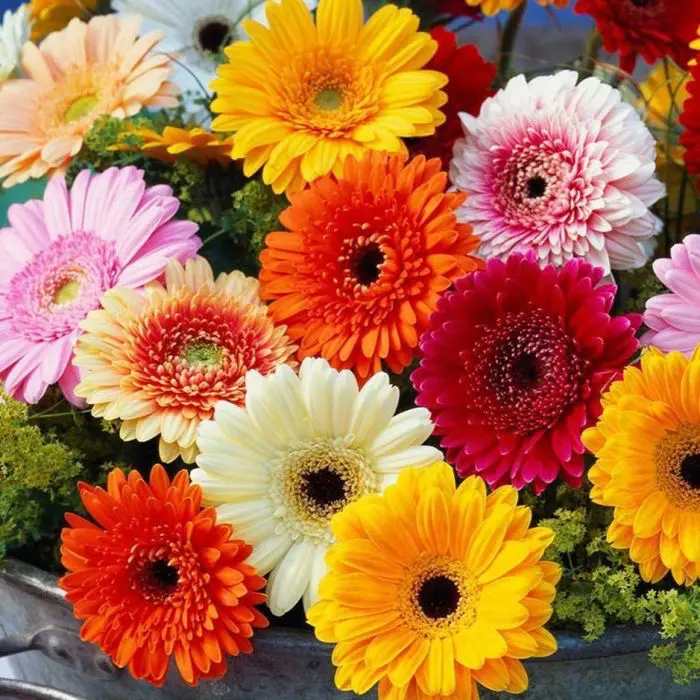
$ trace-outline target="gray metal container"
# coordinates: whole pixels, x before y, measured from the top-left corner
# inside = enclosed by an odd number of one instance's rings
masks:
[[[0,682],[0,698],[54,698],[58,700],[72,700],[65,693],[75,695],[77,700],[243,700],[248,697],[258,700],[326,700],[354,697],[335,689],[329,647],[318,642],[308,630],[268,629],[257,633],[254,639],[255,651],[253,655],[230,660],[228,673],[222,681],[203,682],[194,690],[181,683],[173,669],[164,688],[160,690],[132,679],[127,672],[120,671],[94,646],[80,642],[78,635],[79,627],[53,576],[24,563],[8,560],[0,571],[0,660],[0,675],[50,687],[64,692],[34,691],[15,681],[15,689],[4,690]],[[590,645],[571,633],[558,635],[560,651],[552,658],[525,662],[530,678],[530,691],[519,697],[537,700],[700,700],[700,683],[688,688],[674,685],[669,674],[654,667],[647,658],[647,650],[659,640],[654,631],[647,628],[619,628]],[[502,696],[484,691],[481,698],[494,698]]]

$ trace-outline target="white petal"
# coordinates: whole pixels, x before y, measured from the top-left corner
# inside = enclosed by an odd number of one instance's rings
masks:
[[[433,447],[423,445],[409,448],[400,452],[388,454],[377,461],[376,467],[379,472],[397,472],[408,467],[421,468],[438,462],[443,461],[443,455],[439,450]]]
[[[273,569],[282,558],[289,548],[292,543],[291,538],[285,533],[277,535],[273,535],[254,546],[253,550],[246,562],[255,568],[259,574],[265,575]]]
[[[420,445],[432,434],[434,427],[428,410],[424,408],[415,408],[393,417],[388,427],[379,434],[371,446],[371,451],[378,456],[382,456],[392,452],[400,451],[412,446]]]
[[[268,606],[273,615],[280,616],[292,609],[301,598],[310,580],[315,545],[307,540],[302,540],[293,545],[269,577],[267,586]]]
[[[318,589],[321,579],[324,577],[328,570],[325,559],[328,547],[324,544],[320,544],[316,546],[316,550],[312,558],[310,580],[303,596],[304,610],[308,611],[311,607],[319,598]]]

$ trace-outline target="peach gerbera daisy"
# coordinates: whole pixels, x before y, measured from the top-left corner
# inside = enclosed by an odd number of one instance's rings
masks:
[[[142,140],[142,144],[132,150],[139,150],[149,157],[169,163],[175,163],[180,156],[191,160],[202,166],[212,163],[217,163],[223,167],[231,163],[231,153],[233,145],[233,137],[221,138],[201,127],[183,128],[167,126],[161,134],[152,129],[144,128],[138,128],[126,133],[134,135]],[[121,143],[116,148],[124,150],[131,150],[130,146]]]
[[[465,199],[462,193],[445,193],[447,178],[438,159],[427,160],[421,155],[406,164],[404,156],[370,152],[360,161],[349,158],[339,179],[329,175],[312,184],[309,189],[291,196],[292,205],[279,218],[290,231],[271,233],[266,240],[267,248],[262,252],[261,291],[263,298],[274,299],[270,309],[275,320],[288,324],[290,337],[301,341],[300,358],[321,355],[336,369],[352,368],[362,380],[381,369],[383,360],[393,372],[401,372],[412,360],[421,333],[427,328],[430,315],[435,309],[439,295],[457,278],[482,266],[470,253],[479,245],[469,226],[457,223],[455,211]]]
[[[404,151],[403,137],[430,136],[445,119],[439,110],[447,98],[440,90],[448,81],[442,73],[422,69],[437,51],[437,43],[426,33],[418,32],[419,18],[408,9],[389,4],[376,12],[365,25],[362,0],[320,0],[316,23],[302,0],[283,0],[266,4],[269,29],[250,19],[242,24],[251,41],[236,43],[225,50],[230,62],[220,68],[211,88],[219,93],[211,108],[220,115],[212,122],[214,131],[236,131],[233,158],[244,159],[244,174],[249,177],[264,165],[263,178],[277,193],[294,191],[331,172],[340,176],[344,159],[351,154],[360,157],[367,150]]]
[[[0,176],[6,188],[31,178],[65,172],[74,156],[80,151],[85,136],[98,116],[107,114],[120,118],[136,114],[144,107],[176,107],[177,88],[167,80],[172,70],[167,55],[150,53],[162,37],[155,32],[138,38],[141,20],[134,17],[121,19],[114,16],[100,16],[86,23],[76,18],[63,30],[52,34],[38,46],[29,41],[22,51],[22,66],[28,78],[8,81],[0,89]]]
[[[237,271],[215,277],[209,264],[202,257],[187,261],[185,267],[175,260],[170,262],[165,272],[165,286],[154,282],[142,294],[126,288],[113,289],[102,297],[103,309],[92,312],[81,326],[85,331],[78,341],[74,363],[86,372],[75,393],[92,405],[92,415],[110,420],[122,420],[120,435],[123,440],[146,441],[160,435],[160,458],[169,463],[180,456],[190,464],[198,454],[195,441],[200,422],[213,416],[215,403],[224,400],[240,406],[244,402],[246,372],[254,369],[264,376],[293,357],[295,349],[285,334],[286,327],[275,325],[258,296],[258,282]]]

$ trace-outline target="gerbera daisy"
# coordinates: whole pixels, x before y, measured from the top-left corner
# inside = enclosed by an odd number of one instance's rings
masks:
[[[152,129],[144,128],[136,128],[125,133],[139,138],[143,142],[137,149],[149,157],[173,164],[181,157],[191,160],[202,166],[212,163],[216,163],[223,167],[231,163],[231,152],[233,145],[233,137],[221,138],[200,127],[182,128],[166,126],[161,134]],[[130,150],[131,146],[121,144],[115,149]]]
[[[336,372],[325,360],[308,358],[303,362],[299,377],[288,367],[283,365],[265,379],[256,371],[247,374],[245,408],[222,402],[216,406],[215,419],[201,424],[198,442],[201,452],[191,478],[202,486],[206,504],[218,506],[219,519],[233,524],[237,532],[254,546],[251,562],[263,574],[271,573],[268,584],[269,608],[276,616],[288,612],[302,597],[306,609],[317,599],[317,585],[325,570],[324,558],[329,544],[333,541],[330,524],[333,515],[365,494],[378,492],[395,481],[402,468],[427,466],[442,458],[436,448],[421,445],[433,430],[427,410],[415,408],[395,416],[400,390],[390,385],[386,373],[378,373],[360,390],[350,371]]]
[[[77,515],[67,514],[68,527],[62,531],[62,564],[70,572],[58,581],[79,620],[83,620],[81,639],[98,644],[120,668],[127,667],[134,678],[143,679],[159,687],[164,684],[172,656],[184,681],[193,687],[200,679],[221,678],[226,672],[225,654],[252,653],[251,637],[255,628],[267,627],[267,620],[253,607],[266,599],[259,591],[266,582],[247,561],[252,546],[233,537],[232,527],[218,523],[214,509],[201,510],[201,489],[191,484],[186,470],[182,470],[171,483],[164,469],[158,464],[152,470],[148,484],[136,470],[126,475],[118,468],[109,474],[107,490],[82,483],[78,485],[83,506],[98,525]]]
[[[10,227],[0,229],[0,380],[9,394],[28,403],[37,403],[51,384],[58,382],[67,400],[80,404],[74,392],[80,374],[72,364],[74,346],[81,331],[79,326],[91,310],[99,308],[102,294],[113,287],[139,288],[159,276],[171,258],[184,260],[195,255],[201,244],[195,223],[173,219],[179,208],[179,202],[168,186],[146,188],[143,172],[133,167],[113,168],[95,176],[85,169],[79,173],[69,191],[63,178],[56,178],[48,184],[43,200],[12,206],[8,213]]]
[[[258,297],[257,281],[237,271],[214,278],[210,265],[201,257],[182,265],[176,261],[168,263],[164,284],[153,283],[141,294],[126,288],[115,289],[102,296],[103,309],[91,313],[81,326],[85,330],[76,347],[75,364],[87,372],[75,392],[92,404],[92,414],[110,420],[121,419],[120,437],[124,440],[148,441],[160,434],[160,457],[169,464],[180,455],[187,464],[193,462],[197,452],[195,441],[199,422],[212,416],[215,404],[222,399],[241,405],[245,394],[245,373],[252,368],[265,375],[280,364],[290,361],[295,349],[286,336],[284,326],[275,326]]]
[[[684,129],[679,141],[685,149],[684,160],[690,173],[696,175],[700,173],[700,90],[698,86],[700,82],[700,63],[697,59],[700,51],[700,37],[690,44],[691,48],[694,52],[694,59],[688,69],[690,77],[687,87],[688,96],[683,104],[683,108],[679,120]]]
[[[28,42],[23,49],[22,62],[27,80],[9,80],[0,87],[0,178],[5,178],[4,185],[8,187],[31,178],[64,172],[82,147],[83,139],[99,116],[107,114],[120,118],[136,114],[144,107],[173,107],[177,105],[175,86],[166,81],[171,71],[167,55],[150,53],[161,38],[156,33],[137,38],[141,21],[137,18],[120,19],[111,15],[93,18],[88,24],[74,18],[64,30],[52,34],[39,46]]]
[[[336,368],[353,368],[362,380],[380,369],[383,360],[393,372],[401,372],[412,360],[420,333],[425,329],[438,297],[459,276],[480,266],[480,262],[469,254],[479,245],[468,226],[458,224],[454,212],[464,199],[460,193],[445,193],[447,178],[437,159],[426,161],[422,155],[405,164],[404,156],[369,152],[359,163],[353,157],[346,162],[342,176],[322,178],[305,191],[291,196],[292,205],[279,219],[291,231],[271,233],[266,239],[267,248],[261,253],[261,291],[263,298],[274,300],[269,309],[276,320],[288,324],[290,337],[301,342],[300,357],[322,355]]]
[[[265,4],[270,29],[254,21],[244,21],[244,28],[251,38],[251,42],[239,42],[225,49],[230,62],[219,68],[219,78],[210,86],[220,94],[211,107],[219,115],[212,124],[215,131],[236,131],[233,157],[244,159],[244,174],[249,177],[264,165],[263,178],[277,193],[299,191],[304,185],[330,173],[341,175],[343,162],[349,154],[360,158],[366,150],[403,151],[402,137],[431,135],[445,119],[439,109],[447,99],[441,89],[448,80],[443,74],[422,69],[436,51],[437,43],[426,33],[418,32],[419,18],[408,9],[389,4],[377,11],[365,25],[362,0],[320,0],[316,25],[302,0],[282,0]]]
[[[188,98],[187,92],[192,93],[192,97],[206,97],[204,91],[215,76],[217,67],[221,61],[221,55],[226,46],[245,37],[241,24],[244,19],[252,18],[265,23],[264,0],[172,0],[166,3],[161,0],[112,0],[113,10],[123,15],[139,15],[144,17],[144,30],[161,32],[165,37],[160,48],[176,59],[173,79],[185,94],[186,102],[191,111],[202,110],[200,106]],[[317,0],[303,0],[310,8],[314,8]]]
[[[671,250],[671,258],[657,259],[653,265],[654,271],[659,279],[668,287],[671,293],[655,296],[647,301],[644,323],[651,330],[642,337],[642,342],[653,345],[664,351],[678,350],[690,355],[700,344],[700,314],[698,310],[700,303],[700,235],[687,235],[682,242],[673,246]]]
[[[655,179],[655,139],[631,105],[623,103],[619,92],[594,77],[587,78],[577,85],[578,73],[564,70],[553,76],[540,76],[528,82],[522,74],[512,79],[503,90],[485,101],[478,118],[462,114],[466,138],[456,143],[450,172],[453,185],[469,194],[459,213],[462,219],[472,224],[481,241],[481,256],[506,258],[512,252],[534,250],[541,264],[552,263],[558,265],[577,255],[610,273],[610,269],[628,269],[643,266],[654,246],[649,244],[661,227],[661,221],[647,209],[665,194],[664,186]]]
[[[523,0],[465,0],[466,4],[471,7],[477,8],[487,16],[492,16],[502,11],[512,11],[518,8],[522,4]],[[569,0],[537,0],[538,4],[542,6],[548,6],[552,5],[558,8],[563,8],[567,7]]]
[[[614,519],[608,530],[607,538],[614,548],[629,549],[631,559],[639,565],[642,579],[656,583],[670,571],[678,584],[692,584],[700,578],[700,409],[700,349],[689,359],[677,351],[666,355],[654,347],[642,354],[641,366],[626,368],[623,380],[614,383],[603,397],[604,411],[596,427],[588,429],[583,436],[584,444],[598,459],[588,474],[593,486],[591,497],[595,503],[614,508]]]
[[[27,6],[22,4],[14,13],[9,10],[5,11],[0,24],[0,85],[8,79],[19,65],[21,50],[28,39],[29,29]]]
[[[576,0],[575,13],[591,15],[602,38],[604,49],[609,53],[620,52],[620,68],[627,73],[633,73],[638,55],[650,65],[665,57],[670,57],[681,67],[685,67],[693,55],[688,45],[696,36],[700,20],[700,0]]]
[[[38,42],[52,32],[64,29],[73,18],[80,18],[86,21],[97,8],[100,0],[30,0],[29,6],[31,15],[31,38],[33,42]]]
[[[550,264],[541,270],[533,256],[513,255],[505,263],[495,259],[488,262],[485,270],[463,277],[440,300],[429,331],[421,338],[422,361],[411,377],[418,394],[416,403],[430,409],[450,461],[455,463],[461,475],[480,473],[491,486],[510,483],[519,489],[530,483],[538,494],[560,475],[571,486],[581,485],[584,468],[581,431],[596,419],[600,411],[600,393],[621,370],[638,347],[634,334],[641,322],[639,315],[610,316],[616,290],[614,285],[599,285],[604,272],[580,260],[571,260],[558,269]]]
[[[410,144],[413,152],[423,153],[428,158],[441,157],[443,169],[448,170],[455,141],[463,135],[460,115],[461,111],[477,116],[484,100],[495,93],[490,87],[496,75],[496,66],[483,58],[475,45],[470,44],[457,48],[456,35],[443,27],[437,27],[431,31],[431,35],[438,43],[438,51],[427,67],[445,74],[450,78],[445,90],[449,99],[443,110],[446,116],[446,122],[438,128],[434,135],[416,140]]]
[[[471,7],[466,4],[465,0],[435,0],[438,16],[442,14],[458,17],[473,17],[476,19],[482,19],[482,14],[478,7]]]
[[[522,693],[528,688],[528,677],[520,659],[549,656],[557,650],[556,640],[543,626],[551,616],[560,567],[540,558],[555,536],[549,528],[530,528],[531,510],[517,504],[517,491],[506,486],[487,496],[483,480],[473,476],[456,488],[453,471],[444,463],[420,471],[406,470],[382,496],[366,496],[335,517],[332,528],[338,540],[326,556],[329,572],[320,583],[320,600],[308,614],[319,640],[335,644],[336,686],[362,695],[379,682],[379,700],[447,698],[465,700],[479,700],[478,684],[497,692]]]

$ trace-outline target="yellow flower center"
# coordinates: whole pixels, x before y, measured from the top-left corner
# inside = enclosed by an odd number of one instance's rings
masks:
[[[292,536],[311,538],[315,541],[331,543],[330,520],[348,504],[378,489],[378,478],[377,473],[362,450],[348,446],[342,438],[329,439],[316,439],[291,447],[273,468],[272,499],[277,506],[277,510]]]
[[[700,512],[700,425],[681,424],[677,429],[667,435],[657,446],[655,452],[656,476],[658,485],[671,503],[683,510],[695,511]]]
[[[55,305],[64,305],[73,302],[79,297],[82,285],[77,279],[71,279],[60,286],[55,293],[53,301]]]
[[[69,124],[82,119],[92,113],[99,101],[98,97],[93,94],[89,95],[85,95],[77,98],[69,105],[65,113],[64,119],[65,123]]]
[[[452,636],[462,629],[470,627],[476,621],[476,608],[479,598],[479,587],[473,574],[464,566],[463,562],[447,557],[437,557],[421,561],[408,572],[399,589],[399,609],[405,624],[419,634],[429,638]]]
[[[342,106],[344,99],[342,91],[332,88],[322,89],[316,96],[315,102],[318,107],[325,111],[333,111],[338,109]]]

